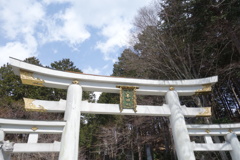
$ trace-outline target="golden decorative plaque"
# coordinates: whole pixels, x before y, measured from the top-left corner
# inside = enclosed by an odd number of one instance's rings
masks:
[[[211,107],[203,107],[204,111],[199,113],[199,114],[195,116],[199,117],[208,117],[212,115],[211,112]]]
[[[211,84],[204,84],[206,85],[202,85],[202,89],[196,90],[195,93],[197,95],[211,92],[212,91]]]
[[[24,99],[25,106],[25,110],[28,111],[44,112],[46,112],[46,109],[42,106],[40,104],[38,108],[34,103],[33,105],[33,101],[35,101],[35,99],[26,98],[22,98]]]
[[[33,85],[36,86],[44,86],[43,83],[44,85],[44,80],[37,78],[36,79],[33,75],[33,72],[26,71],[24,70],[20,70],[20,77],[23,84]]]
[[[136,108],[137,104],[136,99],[136,89],[138,89],[138,87],[132,86],[118,86],[116,87],[120,88],[120,112],[122,112],[124,108],[125,109],[133,109],[135,113],[136,112],[137,112]]]

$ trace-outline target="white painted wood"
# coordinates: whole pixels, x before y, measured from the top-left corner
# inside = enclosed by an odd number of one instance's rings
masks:
[[[60,121],[45,121],[29,120],[24,120],[14,119],[10,119],[0,118],[0,124],[3,125],[1,124],[17,125],[28,125],[32,126],[30,125],[43,126],[64,126],[66,122]]]
[[[166,105],[160,106],[142,105],[137,105],[137,112],[135,113],[133,109],[124,109],[122,110],[124,111],[120,112],[119,104],[109,104],[93,103],[89,103],[86,101],[82,101],[81,108],[81,113],[96,114],[102,114],[121,115],[127,115],[146,116],[170,116],[170,111],[168,106]]]
[[[232,149],[231,145],[228,143],[220,143],[208,144],[200,143],[196,143],[194,144],[193,142],[193,145],[194,151],[231,151]]]
[[[49,112],[54,112],[58,113],[65,112],[66,104],[66,100],[59,99],[61,100],[57,101],[50,101],[44,100],[30,99],[32,100],[32,104],[36,107],[36,109],[40,108],[38,109],[43,109],[44,107],[44,111]],[[27,105],[28,105],[30,104],[25,104],[25,109]],[[23,99],[27,99],[29,98],[25,98]],[[32,109],[31,109],[32,111],[34,110]]]
[[[38,133],[30,133],[28,138],[28,142],[26,143],[37,143],[38,141]]]
[[[240,123],[236,123],[234,124],[219,124],[201,125],[187,125],[189,135],[192,136],[202,136],[206,135],[217,136],[224,136],[231,132],[233,132],[237,135],[240,135]]]
[[[0,131],[0,142],[3,142],[4,140],[5,134],[3,130],[1,128]]]
[[[229,134],[227,133],[231,133],[227,130],[229,129],[222,129],[208,130],[208,132],[205,130],[192,129],[188,131],[189,135],[192,136],[202,136],[206,135],[217,136],[223,136]],[[237,134],[238,135],[240,135],[240,131],[239,131],[240,129],[233,129],[233,132]]]
[[[184,105],[182,106],[180,106],[181,111],[185,118],[186,117],[194,117],[199,116],[199,117],[203,116],[207,117],[205,116],[211,116],[211,112],[209,113],[203,113],[210,108],[208,107],[198,107],[200,108],[192,107],[187,107]]]
[[[240,123],[233,123],[231,124],[191,124],[187,125],[187,128],[192,129],[192,128],[196,128],[201,130],[202,129],[212,129],[227,128],[232,129],[236,128],[240,128]]]
[[[54,134],[61,134],[66,123],[67,122],[55,121],[46,121],[22,120],[18,120],[6,119],[0,118],[0,129],[4,131],[6,133],[35,133]],[[35,129],[37,130],[34,130]]]
[[[59,127],[43,126],[37,126],[38,129],[35,131],[31,128],[33,127],[37,127],[35,126],[7,126],[3,125],[3,128],[2,129],[7,133],[33,133],[50,134],[61,134],[63,131],[63,127]]]
[[[152,80],[140,79],[128,78],[112,77],[91,75],[83,74],[68,72],[59,71],[34,65],[12,58],[10,58],[10,63],[13,69],[15,74],[20,75],[20,69],[29,71],[33,73],[34,77],[44,80],[44,87],[67,89],[69,85],[72,81],[76,79],[80,81],[83,90],[88,91],[94,91],[114,93],[119,93],[119,88],[115,87],[119,85],[130,86],[138,86],[136,93],[140,95],[160,95],[164,96],[169,89],[169,87],[173,86],[180,96],[187,96],[195,94],[196,90],[200,90],[204,87],[201,85],[212,84],[217,83],[218,77],[216,76],[207,78],[190,80]]]
[[[11,153],[10,152],[6,152],[1,149],[0,150],[0,160],[10,160],[11,158]]]
[[[80,85],[76,84],[73,84],[69,86],[67,93],[67,100],[66,109],[65,113],[64,118],[67,122],[64,129],[61,140],[61,145],[59,157],[59,160],[77,160],[78,158],[79,135],[80,129],[80,111],[82,95],[82,89]]]
[[[101,114],[128,115],[147,116],[170,116],[170,110],[167,104],[165,104],[162,106],[141,105],[137,105],[137,110],[136,114],[133,110],[129,109],[124,109],[121,114],[119,108],[119,104],[107,104],[93,103],[89,103],[85,101],[82,101],[81,113],[97,114]],[[191,117],[198,116],[203,112],[204,112],[207,107],[199,108],[192,108],[184,106],[180,106],[182,112],[185,117]]]
[[[6,160],[6,158],[4,158],[4,152],[1,148],[0,151],[0,160]],[[9,160],[8,158],[7,160]]]
[[[8,141],[3,141],[5,142],[0,142],[0,160],[10,160],[11,158],[11,154],[13,150],[13,143]]]
[[[81,104],[81,113],[96,114],[101,114],[128,115],[149,116],[170,116],[170,111],[169,107],[165,104],[162,106],[142,105],[137,105],[137,110],[136,114],[133,110],[129,109],[124,109],[121,113],[119,109],[119,104],[108,104],[94,103],[90,103],[86,101],[82,101]],[[42,107],[47,112],[64,112],[66,107],[66,100],[54,101],[37,100],[33,100],[33,104],[38,108],[38,107]],[[198,116],[205,111],[207,107],[198,108],[194,108],[183,106],[181,106],[181,109],[185,117],[193,117]]]
[[[240,143],[235,133],[230,133],[228,134],[227,134],[225,138],[226,138],[226,141],[230,143],[232,148],[232,151],[231,149],[230,154],[232,158],[232,160],[240,160]]]
[[[5,136],[4,131],[0,129],[0,160],[4,160],[4,153],[2,149],[2,146],[4,142],[4,138]]]
[[[175,146],[178,158],[178,160],[195,160],[195,156],[193,150],[192,143],[190,142],[190,138],[188,134],[188,132],[185,121],[182,111],[180,107],[180,101],[179,103],[178,93],[175,91],[168,91],[166,95],[166,101],[169,107],[171,112],[170,121],[170,125],[172,129],[172,132]]]
[[[4,141],[5,134],[3,130],[0,129],[0,160],[6,160],[6,158],[4,157],[6,157],[4,152],[2,148]]]
[[[60,142],[56,142],[56,141],[53,143],[15,143],[14,146],[13,153],[34,153],[39,152],[39,153],[43,152],[48,153],[55,152],[59,152],[60,150]]]
[[[213,144],[213,141],[211,136],[209,135],[205,135],[204,138],[205,142],[209,144]]]

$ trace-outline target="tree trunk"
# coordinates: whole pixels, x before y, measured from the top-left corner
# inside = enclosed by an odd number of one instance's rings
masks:
[[[143,160],[142,159],[141,147],[142,146],[138,145],[138,156],[139,160]]]
[[[235,33],[235,32],[232,31],[231,34],[231,40],[238,51],[238,52],[240,56],[240,41]]]
[[[152,145],[148,144],[146,145],[145,146],[145,150],[147,159],[145,160],[153,160],[152,151],[151,146]]]

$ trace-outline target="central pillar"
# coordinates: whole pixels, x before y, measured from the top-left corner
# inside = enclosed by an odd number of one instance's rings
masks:
[[[78,160],[79,139],[80,125],[80,108],[82,97],[82,88],[80,85],[76,84],[71,84],[68,88],[67,93],[67,97],[66,108],[65,112],[64,119],[66,122],[66,124],[63,131],[61,141],[61,145],[60,149],[59,160]]]
[[[170,109],[171,114],[170,119],[170,124],[172,129],[172,133],[176,150],[177,154],[178,160],[195,160],[195,157],[192,144],[191,143],[190,139],[183,114],[180,107],[181,107],[178,95],[176,91],[168,91],[166,94],[166,101]]]

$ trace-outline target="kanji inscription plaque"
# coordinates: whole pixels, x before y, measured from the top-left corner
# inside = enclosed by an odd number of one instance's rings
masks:
[[[133,109],[135,113],[136,111],[137,113],[136,107],[137,103],[136,102],[136,89],[138,89],[138,87],[132,86],[118,86],[116,87],[120,88],[120,112],[122,112],[124,108],[125,109]]]

